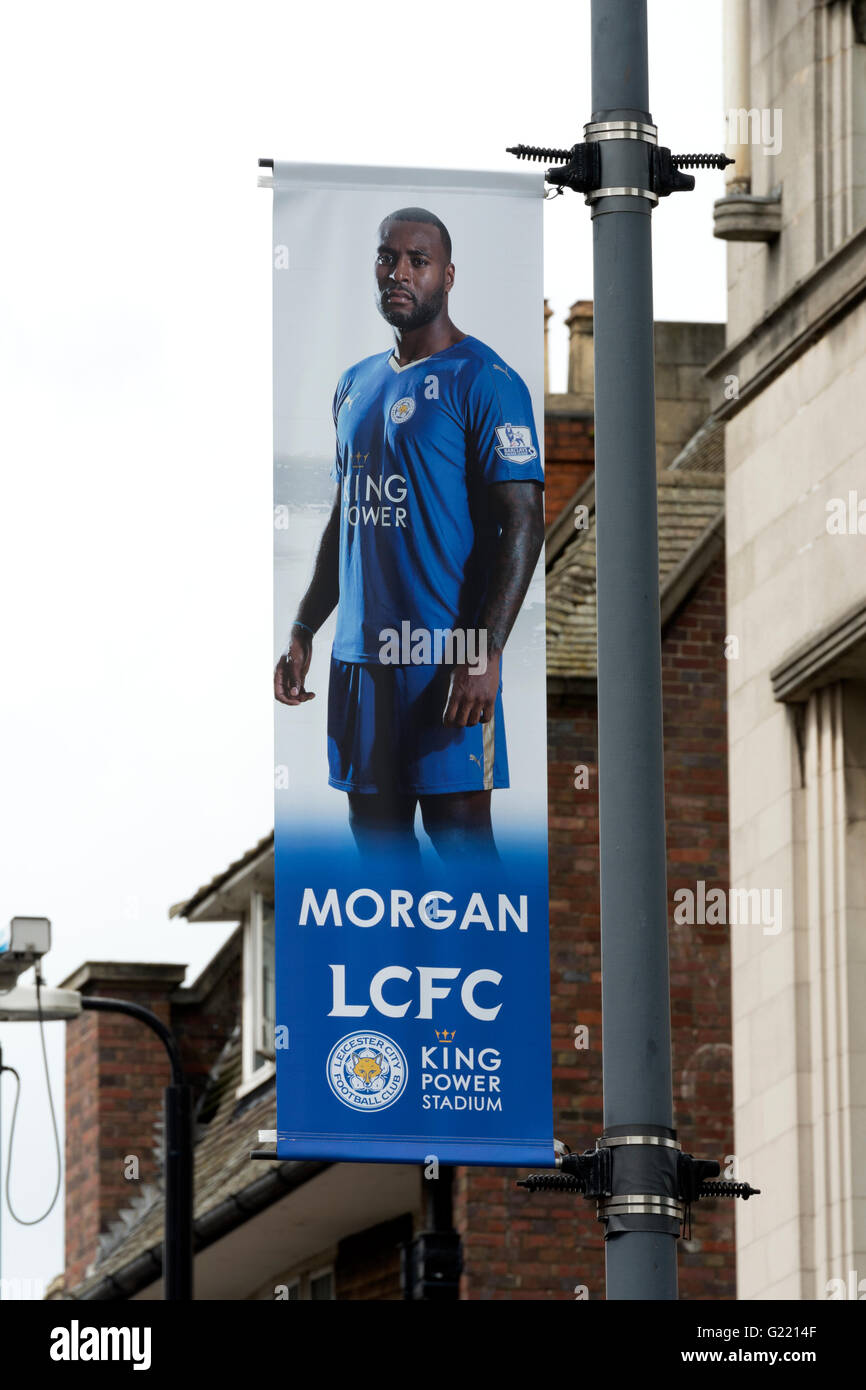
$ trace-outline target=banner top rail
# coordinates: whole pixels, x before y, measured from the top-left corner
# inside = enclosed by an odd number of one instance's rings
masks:
[[[415,188],[429,193],[431,189],[464,193],[496,193],[542,199],[545,195],[543,171],[456,169],[450,168],[421,170],[407,167],[259,160],[260,169],[270,168],[273,175],[259,175],[259,186],[272,188],[276,192],[314,188],[400,188],[406,191]]]

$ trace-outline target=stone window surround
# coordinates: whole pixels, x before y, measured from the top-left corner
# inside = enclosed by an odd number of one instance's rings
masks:
[[[866,680],[866,599],[863,599],[827,624],[790,652],[770,673],[774,699],[784,703],[805,702],[813,691],[825,685],[844,679]]]

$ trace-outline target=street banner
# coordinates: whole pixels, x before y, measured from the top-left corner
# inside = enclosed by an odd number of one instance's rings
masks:
[[[281,1158],[554,1166],[549,985],[543,531],[543,395],[542,174],[277,164],[273,174],[275,869],[277,1152]]]

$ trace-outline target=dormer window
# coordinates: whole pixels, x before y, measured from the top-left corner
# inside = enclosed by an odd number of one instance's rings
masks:
[[[243,930],[243,1072],[241,1091],[247,1091],[272,1077],[275,1069],[275,917],[273,900],[260,892],[250,894],[249,907],[244,919]]]

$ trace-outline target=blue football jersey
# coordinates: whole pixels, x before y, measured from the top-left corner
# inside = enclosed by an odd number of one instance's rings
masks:
[[[495,483],[516,480],[544,481],[530,395],[522,378],[486,345],[469,335],[450,347],[400,368],[392,352],[374,355],[349,368],[339,379],[333,404],[336,439],[335,479],[341,482],[340,594],[333,656],[344,662],[378,662],[385,629],[397,629],[408,619],[413,629],[473,629],[483,603],[498,529],[490,514],[489,489]]]

